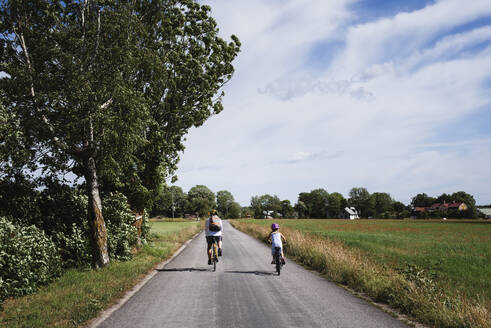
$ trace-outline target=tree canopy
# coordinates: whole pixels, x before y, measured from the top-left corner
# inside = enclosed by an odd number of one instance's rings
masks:
[[[135,209],[140,210],[147,206],[150,192],[160,186],[174,172],[178,159],[178,152],[183,150],[183,137],[192,126],[200,126],[211,115],[222,111],[222,95],[218,91],[233,75],[232,61],[239,51],[240,42],[234,35],[228,43],[218,36],[217,24],[210,14],[210,8],[191,0],[130,1],[96,0],[72,1],[23,1],[0,2],[0,71],[6,73],[0,79],[1,100],[0,119],[11,132],[3,136],[0,142],[3,174],[40,170],[44,174],[62,174],[70,172],[84,179],[89,197],[89,221],[91,225],[95,267],[109,264],[107,249],[107,234],[102,213],[99,186],[124,191]]]
[[[203,185],[196,185],[190,189],[188,193],[187,204],[187,209],[188,213],[197,214],[202,217],[206,217],[211,210],[216,208],[215,194],[207,187]]]

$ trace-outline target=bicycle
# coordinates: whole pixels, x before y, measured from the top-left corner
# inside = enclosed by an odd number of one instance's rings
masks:
[[[216,269],[216,264],[218,261],[218,240],[217,238],[213,238],[213,242],[211,246],[211,258],[213,265],[213,270],[215,273]]]
[[[282,266],[284,265],[282,261],[281,252],[281,247],[275,247],[274,260],[275,265],[276,267],[276,271],[279,277],[281,270]]]

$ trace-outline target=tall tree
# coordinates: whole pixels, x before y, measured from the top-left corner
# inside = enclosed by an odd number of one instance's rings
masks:
[[[343,195],[337,192],[334,192],[329,194],[327,199],[328,201],[327,210],[329,218],[330,217],[336,217],[343,212],[343,209],[347,206],[347,202]]]
[[[231,63],[239,51],[240,41],[234,36],[229,44],[219,37],[216,23],[210,15],[210,7],[201,5],[191,0],[124,1],[104,0],[37,1],[33,0],[0,1],[0,47],[1,71],[6,73],[0,80],[1,99],[9,126],[15,127],[17,134],[8,138],[23,150],[21,158],[13,152],[1,157],[7,172],[17,166],[17,170],[34,169],[39,165],[44,172],[61,173],[70,172],[84,178],[89,199],[88,219],[90,224],[94,267],[102,267],[109,263],[107,248],[107,232],[103,216],[99,189],[100,181],[136,194],[133,202],[139,207],[145,206],[147,192],[162,183],[163,179],[174,171],[178,158],[178,152],[183,150],[182,139],[190,127],[199,126],[212,114],[222,111],[221,95],[216,96],[220,88],[231,78],[233,71]]]
[[[349,201],[350,206],[354,206],[357,210],[361,212],[361,216],[368,217],[374,214],[374,202],[366,188],[360,187],[355,187],[350,190],[349,194],[349,198],[348,203]]]
[[[253,196],[251,199],[251,207],[254,212],[254,216],[257,218],[264,218],[264,212],[272,212],[273,216],[281,212],[281,202],[279,198],[275,195],[274,196],[267,194],[259,196]]]
[[[231,192],[224,190],[222,191],[218,191],[216,195],[217,203],[217,208],[224,218],[228,218],[231,207],[235,201],[233,196]]]
[[[294,211],[293,206],[292,206],[290,201],[288,200],[284,200],[282,201],[281,202],[281,207],[280,214],[281,214],[283,218],[293,218],[294,216]]]
[[[215,194],[207,187],[203,185],[196,185],[189,190],[188,195],[187,204],[187,208],[190,213],[196,213],[202,217],[206,216],[210,210],[214,209],[216,206]]]
[[[391,194],[380,192],[374,192],[371,196],[374,207],[375,216],[380,217],[388,217],[393,210],[394,201],[393,200],[390,195]]]
[[[426,193],[420,193],[422,194],[418,194],[412,198],[411,203],[412,206],[415,207],[429,207],[434,203],[436,202],[436,199],[427,195]]]
[[[326,218],[327,214],[328,197],[329,195],[325,189],[319,188],[320,189],[315,189],[308,193],[304,192],[299,194],[298,201],[301,201],[307,206],[308,210],[309,217],[316,218]]]
[[[304,202],[300,200],[294,205],[294,210],[297,212],[298,218],[304,218],[308,217],[308,209]]]

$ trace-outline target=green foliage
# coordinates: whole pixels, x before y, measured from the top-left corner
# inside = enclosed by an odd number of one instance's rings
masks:
[[[228,218],[232,218],[234,219],[242,217],[242,209],[239,203],[235,202],[232,202],[229,208],[228,215],[227,219]]]
[[[137,253],[131,261],[116,261],[101,270],[72,269],[67,271],[58,279],[33,295],[12,300],[8,300],[3,303],[4,308],[0,315],[0,327],[18,328],[33,327],[50,327],[69,328],[87,326],[87,321],[96,317],[100,314],[101,309],[105,309],[112,305],[127,291],[133,288],[138,281],[159,263],[168,258],[187,240],[200,231],[201,227],[199,222],[152,222],[152,240],[143,247],[141,252]]]
[[[216,206],[215,198],[215,194],[207,187],[203,185],[196,185],[189,190],[187,197],[187,209],[188,213],[197,214],[202,217],[206,217],[211,209],[214,209]]]
[[[430,207],[434,202],[435,204],[436,199],[427,195],[426,193],[420,193],[422,194],[418,194],[412,198],[411,203],[412,206],[415,207]]]
[[[283,218],[293,218],[295,217],[295,213],[290,201],[288,200],[284,200],[282,201],[281,202],[281,207],[280,214],[281,214]]]
[[[70,229],[64,229],[64,231],[55,231],[52,236],[52,239],[58,247],[62,260],[62,264],[64,268],[76,268],[89,267],[91,263],[91,252],[88,234],[88,226],[85,220],[81,226],[73,223]]]
[[[36,291],[38,287],[51,281],[61,273],[61,260],[58,254],[55,244],[40,230],[33,226],[25,226],[15,225],[4,217],[0,217],[0,301],[10,296],[19,296]]]
[[[294,208],[298,215],[298,218],[307,218],[308,216],[308,209],[305,203],[304,202],[299,200],[295,205]]]
[[[46,2],[0,1],[0,53],[1,71],[7,73],[0,77],[0,133],[6,132],[0,143],[0,156],[3,173],[34,171],[40,165],[45,171],[57,174],[72,173],[85,179],[89,187],[87,194],[98,198],[99,191],[96,186],[101,185],[104,192],[120,191],[126,194],[134,210],[140,211],[152,205],[152,195],[176,169],[180,151],[184,150],[183,139],[190,128],[200,126],[213,114],[217,114],[223,109],[221,87],[230,80],[234,71],[232,64],[240,49],[240,41],[233,34],[229,43],[219,37],[217,24],[210,15],[211,8],[191,0],[173,1],[145,1],[136,2],[114,1],[92,1],[87,5],[80,1],[66,3]],[[101,228],[102,216],[90,201],[90,216]],[[104,247],[100,246],[94,263],[105,265]],[[102,181],[93,181],[97,177]]]
[[[348,201],[349,205],[354,207],[360,212],[362,217],[367,217],[375,215],[375,204],[374,199],[370,197],[370,193],[366,190],[368,189],[362,187],[358,188],[355,187],[350,190],[349,195],[349,199]]]
[[[308,218],[326,218],[327,214],[328,199],[329,193],[324,189],[321,188],[310,191],[309,193],[305,192],[300,193],[297,200],[302,202],[306,205],[308,213]]]
[[[131,258],[131,249],[136,246],[137,240],[137,232],[134,224],[135,220],[135,216],[131,211],[128,204],[127,199],[122,193],[111,193],[104,198],[103,205],[103,209],[105,213],[105,220],[108,232],[108,249],[109,255],[112,259],[127,260]]]
[[[187,198],[187,194],[183,192],[182,188],[178,186],[172,186],[164,188],[159,192],[155,198],[151,212],[151,216],[156,216],[160,215],[170,217],[183,217],[185,213],[186,204]]]
[[[374,205],[374,216],[378,218],[389,218],[392,216],[393,208],[394,210],[393,205],[394,201],[388,193],[376,192],[372,194],[371,193],[372,202]]]
[[[328,202],[327,208],[328,216],[334,218],[338,216],[339,214],[343,213],[344,208],[347,207],[347,202],[343,195],[337,192],[336,192],[329,194],[327,198]]]
[[[41,215],[38,201],[40,192],[36,191],[37,184],[29,180],[23,175],[18,174],[13,177],[0,180],[0,216],[5,216],[10,218],[15,224],[29,225],[37,223]]]
[[[233,196],[231,192],[224,190],[222,191],[218,191],[216,195],[217,205],[217,209],[223,217],[224,218],[229,218],[229,213],[232,205],[235,201]]]
[[[264,218],[266,212],[272,213],[273,218],[278,215],[276,214],[281,212],[282,206],[280,199],[276,195],[272,196],[268,194],[258,196],[253,196],[251,199],[251,208],[254,212],[254,218]]]

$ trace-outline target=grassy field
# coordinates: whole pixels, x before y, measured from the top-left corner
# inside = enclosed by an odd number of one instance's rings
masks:
[[[100,270],[70,270],[55,282],[42,288],[35,294],[15,299],[6,300],[0,313],[0,327],[79,327],[96,317],[101,310],[106,309],[135,285],[151,270],[159,263],[168,258],[187,240],[202,228],[199,222],[157,222],[153,221],[151,225],[151,237],[149,242],[136,254],[132,260],[125,262],[112,262],[110,266]]]
[[[331,279],[366,293],[374,298],[388,303],[415,317],[420,321],[436,327],[490,327],[491,271],[491,224],[445,221],[359,220],[355,221],[341,220],[276,220],[282,225],[285,235],[292,241],[286,251],[296,257],[299,261],[320,271]],[[233,223],[239,228],[261,239],[269,230],[272,220],[240,220]]]

